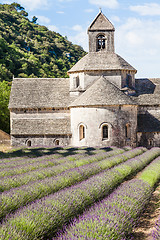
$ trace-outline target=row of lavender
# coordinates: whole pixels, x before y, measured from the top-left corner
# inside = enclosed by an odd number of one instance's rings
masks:
[[[124,183],[108,197],[102,201],[95,205],[77,219],[75,218],[70,226],[66,228],[65,232],[59,232],[59,237],[52,238],[59,240],[73,240],[78,239],[83,240],[87,239],[88,240],[107,240],[116,240],[129,239],[125,236],[130,233],[133,227],[137,220],[137,218],[143,210],[150,197],[153,190],[153,186],[160,180],[160,157],[155,160],[147,167],[143,170],[141,174],[134,179]],[[157,221],[157,228],[153,235],[153,239],[159,239],[159,233],[160,231],[159,224]]]
[[[56,166],[52,171],[52,175],[57,174],[57,176],[52,177],[37,181],[31,182],[18,188],[14,188],[9,191],[6,191],[0,195],[1,208],[0,209],[0,220],[7,214],[37,199],[39,199],[49,194],[54,193],[59,190],[72,185],[76,183],[84,180],[102,171],[110,168],[118,164],[143,153],[143,148],[138,148],[121,154],[117,155],[113,157],[107,158],[100,161],[100,156],[97,158],[84,159],[76,163],[83,166],[73,168],[66,170],[66,164],[59,166],[58,171]],[[6,183],[1,181],[1,188],[10,187]],[[152,160],[157,154],[157,150],[152,152]],[[94,162],[92,164],[83,165],[81,163],[86,164],[86,160],[87,162]],[[148,152],[144,154],[148,157]],[[58,174],[61,169],[63,172],[61,170],[61,174]],[[21,179],[21,185],[22,183],[22,177]],[[92,161],[98,160],[95,162]],[[68,166],[73,166],[71,165],[67,165]]]
[[[53,236],[53,232],[54,233],[65,224],[69,222],[72,218],[78,214],[82,213],[85,209],[93,204],[97,201],[103,198],[110,193],[111,189],[115,188],[119,184],[124,181],[126,177],[142,169],[143,168],[156,157],[160,155],[160,148],[154,148],[139,156],[128,160],[109,170],[100,173],[74,186],[67,188],[40,200],[38,200],[27,206],[19,210],[14,214],[7,217],[5,221],[2,224],[0,231],[0,238],[7,240],[11,239],[13,240],[18,239],[20,240],[27,239],[31,240],[36,239],[46,239],[49,237]],[[73,239],[77,239],[75,235]]]
[[[36,171],[30,171],[26,173],[22,174],[17,174],[17,175],[0,178],[0,192],[1,192],[14,188],[22,186],[34,181],[41,180],[46,178],[55,176],[69,169],[85,165],[105,159],[110,158],[108,157],[113,156],[113,157],[109,159],[111,160],[115,158],[114,156],[116,155],[117,159],[122,158],[126,159],[127,160],[130,156],[133,157],[141,153],[146,150],[143,148],[136,148],[138,149],[128,151],[124,153],[119,155],[120,152],[124,152],[124,150],[118,149],[112,151],[107,153],[99,154],[95,156],[86,157],[75,161],[68,161],[64,159],[58,160],[62,162],[59,165],[45,168],[34,170]],[[64,160],[65,162],[62,161]]]
[[[34,155],[34,152],[36,148],[25,149],[22,151],[26,152],[26,157],[25,155],[22,157],[15,157],[1,158],[0,161],[0,165],[9,163],[14,165],[15,164],[25,164],[26,160],[29,163],[36,162],[37,160],[49,158],[53,159],[64,158],[64,157],[70,159],[70,158],[73,159],[78,157],[76,156],[86,156],[87,154],[90,155],[95,155],[101,153],[107,152],[109,151],[118,149],[119,148],[112,146],[114,147],[102,148],[103,149],[96,148],[88,150],[84,148],[80,148],[73,151],[71,147],[71,149],[69,148],[57,150],[55,151],[53,148],[49,149],[43,149],[42,152],[41,156],[38,157]],[[30,157],[29,153],[27,157],[27,152],[32,152],[33,150],[33,153]],[[124,150],[131,150],[131,149],[126,147]]]
[[[95,154],[95,156],[91,156],[87,158],[86,157],[86,156],[79,154],[75,156],[70,157],[58,158],[58,159],[53,156],[49,158],[49,157],[44,158],[44,157],[37,158],[30,160],[32,159],[24,159],[21,161],[13,161],[5,163],[5,162],[0,163],[0,170],[1,168],[0,174],[0,178],[9,176],[13,176],[25,173],[36,170],[37,169],[44,168],[52,166],[55,166],[64,163],[68,163],[72,161],[81,160],[79,159],[85,160],[90,159],[94,161],[94,159],[96,160],[100,160],[110,156],[116,155],[120,153],[122,153],[125,151],[122,149],[116,149],[109,152],[103,152]],[[79,163],[81,162],[79,161],[78,161]]]
[[[154,230],[152,232],[152,240],[159,240],[160,238],[160,215],[158,219],[156,222],[155,227],[154,225]]]

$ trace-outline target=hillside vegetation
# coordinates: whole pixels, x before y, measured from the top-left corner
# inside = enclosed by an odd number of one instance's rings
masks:
[[[80,46],[72,44],[67,38],[62,36],[58,33],[48,30],[47,27],[40,25],[36,23],[37,19],[34,15],[31,22],[28,18],[28,14],[22,6],[16,3],[10,4],[0,4],[0,82],[6,81],[11,83],[13,77],[32,78],[36,77],[45,78],[67,77],[67,72],[80,58],[86,54],[84,50]],[[5,124],[1,123],[0,127],[3,130],[9,132],[9,123]],[[1,109],[2,111],[2,116],[7,111],[5,107],[5,110]],[[4,101],[1,96],[0,97],[0,103]],[[7,120],[2,118],[0,122],[4,122]],[[6,97],[4,100],[6,103]]]
[[[13,75],[16,77],[67,77],[66,73],[81,57],[85,55],[84,50],[80,46],[74,45],[65,38],[58,33],[48,30],[47,27],[36,24],[36,17],[33,17],[31,22],[27,17],[28,13],[24,11],[24,8],[19,5],[14,3],[10,5],[8,4],[1,4],[0,7],[0,77],[1,81],[6,80],[11,81]]]

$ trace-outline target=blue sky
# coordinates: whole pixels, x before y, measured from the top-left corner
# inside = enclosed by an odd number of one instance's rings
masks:
[[[38,17],[38,23],[46,26],[51,30],[58,32],[62,35],[66,37],[71,41],[82,46],[88,52],[88,43],[87,28],[99,12],[99,7],[101,7],[103,12],[106,16],[114,25],[116,30],[115,33],[115,45],[116,53],[118,54],[126,60],[134,67],[138,70],[136,77],[144,78],[147,77],[160,77],[160,0],[152,0],[154,1],[146,0],[96,0],[17,0],[17,2],[21,4],[29,14],[30,20],[34,15]],[[12,3],[13,1],[2,0],[0,3]]]

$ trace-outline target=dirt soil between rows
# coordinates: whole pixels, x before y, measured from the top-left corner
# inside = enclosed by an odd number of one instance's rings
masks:
[[[142,214],[138,222],[138,226],[135,228],[134,228],[130,239],[135,240],[152,240],[152,232],[154,229],[155,224],[158,219],[158,217],[160,214],[160,185],[159,185],[152,194],[151,198],[149,202],[146,207],[145,211]]]

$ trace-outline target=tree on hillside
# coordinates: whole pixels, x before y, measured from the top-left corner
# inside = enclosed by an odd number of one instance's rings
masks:
[[[39,19],[35,16],[33,16],[32,21],[33,23],[37,23],[35,22]]]
[[[20,14],[25,17],[29,16],[27,15],[29,14],[25,11],[24,10],[20,11]]]
[[[11,6],[13,6],[17,11],[20,10],[18,11],[24,10],[24,6],[23,8],[20,4],[14,2],[14,3],[11,4]]]
[[[4,81],[2,82],[0,82],[0,129],[8,133],[9,133],[10,129],[10,122],[9,120],[10,118],[8,106],[10,93],[10,85],[9,87],[8,82]]]

